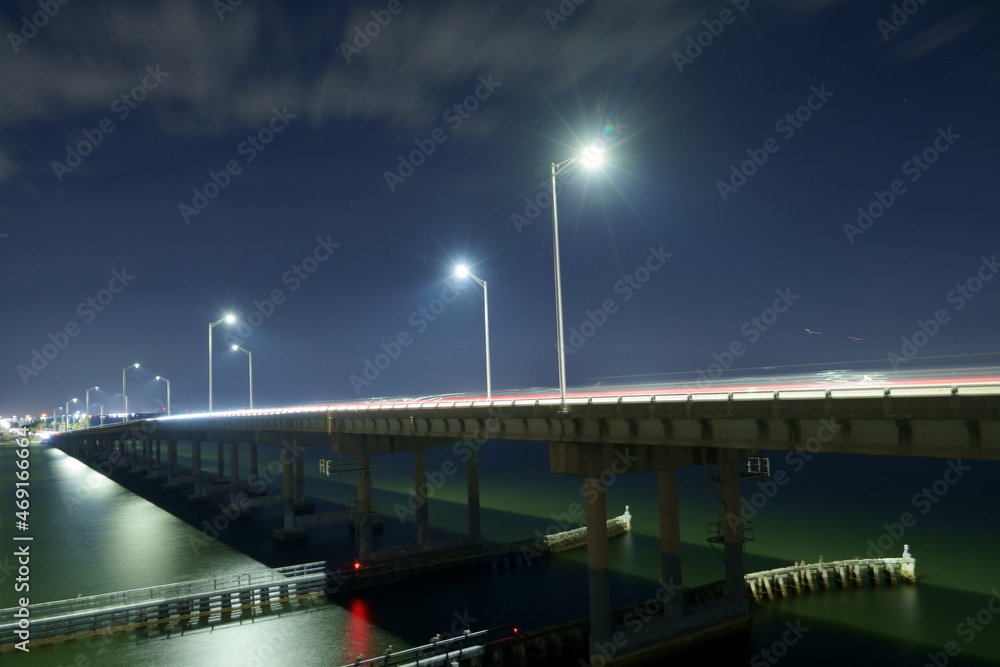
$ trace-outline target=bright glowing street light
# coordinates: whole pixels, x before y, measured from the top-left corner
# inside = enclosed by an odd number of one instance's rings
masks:
[[[169,416],[171,413],[170,383],[169,380],[161,376],[156,376],[156,380],[161,380],[165,382],[167,387],[166,391],[167,403],[167,415]]]
[[[126,393],[126,371],[130,368],[139,368],[140,364],[138,362],[122,368],[122,393],[121,391],[123,408],[123,421],[128,421],[128,401]]]
[[[553,242],[555,285],[557,313],[557,341],[561,406],[561,412],[566,412],[566,386],[564,332],[562,307],[558,225],[556,180],[557,176],[568,169],[579,159],[586,168],[595,168],[603,163],[603,150],[596,146],[591,146],[578,155],[558,163],[551,163],[552,206],[553,212]]]
[[[483,287],[484,293],[485,344],[486,350],[486,374],[487,396],[488,401],[492,401],[491,384],[490,353],[489,334],[488,303],[488,293],[487,282],[472,274],[466,265],[462,264],[455,267],[455,275],[459,278],[463,278],[470,277]]]
[[[592,169],[601,166],[604,160],[604,154],[603,149],[597,146],[592,146],[587,148],[580,154],[579,158],[587,168]]]
[[[222,318],[209,324],[208,331],[208,349],[209,381],[208,391],[209,405],[208,410],[210,413],[213,409],[213,386],[212,339],[212,331],[214,327],[224,322],[231,325],[236,319],[233,314],[227,314]]]
[[[252,353],[249,351],[235,344],[230,347],[234,351],[241,351],[248,355],[249,373],[249,398],[250,396],[249,408],[253,410],[253,380],[252,357]]]

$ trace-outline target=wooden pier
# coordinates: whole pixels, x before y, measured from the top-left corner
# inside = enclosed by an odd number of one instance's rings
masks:
[[[312,597],[393,583],[422,576],[484,565],[501,569],[516,566],[519,561],[528,564],[547,553],[584,545],[586,538],[586,529],[572,530],[517,542],[485,547],[478,543],[470,549],[466,538],[419,546],[431,549],[428,553],[410,554],[406,548],[381,552],[383,556],[406,551],[402,559],[373,560],[364,564],[358,561],[333,565],[323,561],[147,588],[31,605],[27,608],[31,643],[37,645],[93,635],[214,617],[216,621],[241,620],[273,608],[288,608],[291,603]],[[17,607],[0,610],[0,651],[11,649],[19,640],[20,619]],[[625,513],[608,521],[609,536],[629,531],[631,516],[626,508]]]
[[[292,603],[323,594],[325,579],[323,562],[305,564],[120,592],[31,605],[27,606],[31,645],[37,645],[95,635],[215,616],[220,620],[241,620],[261,611],[276,608],[291,608]],[[20,618],[14,615],[20,608],[0,609],[0,651],[9,650],[19,641]]]

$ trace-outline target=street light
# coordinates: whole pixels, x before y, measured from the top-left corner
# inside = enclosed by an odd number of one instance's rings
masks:
[[[65,407],[65,417],[66,431],[70,430],[69,429],[69,406],[70,402],[76,403],[79,400],[76,398],[72,398],[71,400],[66,402]]]
[[[156,376],[156,380],[161,380],[166,382],[167,388],[167,415],[169,416],[171,413],[170,385],[170,381],[162,376]]]
[[[96,403],[94,404],[100,406],[100,425],[103,426],[104,412],[104,408],[103,404]]]
[[[90,405],[89,398],[89,392],[92,390],[98,390],[99,388],[97,385],[86,390],[85,397],[85,406],[84,410],[88,415],[89,419],[89,409]]]
[[[57,406],[53,411],[53,415],[52,426],[53,430],[58,430],[58,410],[63,408],[61,406]]]
[[[140,364],[138,362],[122,368],[122,393],[121,391],[123,407],[123,421],[128,421],[128,401],[126,393],[126,371],[130,368],[139,368]]]
[[[488,293],[487,282],[483,280],[471,273],[466,265],[462,264],[457,266],[455,270],[455,275],[459,278],[470,277],[483,287],[484,293],[485,344],[486,348],[486,374],[487,396],[488,401],[492,401],[491,386],[490,351],[489,336],[488,301]]]
[[[553,212],[553,236],[554,264],[557,317],[557,339],[561,408],[561,412],[566,412],[566,391],[564,339],[559,252],[558,220],[556,194],[556,176],[571,167],[578,159],[588,168],[595,168],[603,162],[603,151],[597,147],[589,147],[578,155],[558,163],[551,163],[552,204]]]
[[[235,344],[234,343],[231,347],[233,351],[242,351],[248,355],[249,373],[249,387],[250,401],[249,408],[253,410],[253,381],[252,358],[252,353],[249,351]]]
[[[209,413],[213,408],[213,397],[212,358],[212,331],[214,327],[223,322],[230,324],[235,322],[235,316],[231,314],[227,314],[222,318],[209,324],[208,331],[208,352],[209,374],[209,385],[208,389],[209,399]]]
[[[125,394],[121,393],[116,393],[115,396],[122,396],[123,398],[123,402],[127,401],[127,397]],[[124,420],[124,413],[122,416],[123,422]]]

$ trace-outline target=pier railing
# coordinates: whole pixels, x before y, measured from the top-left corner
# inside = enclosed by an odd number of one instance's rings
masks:
[[[445,639],[432,640],[428,644],[396,652],[388,651],[382,656],[366,659],[361,657],[343,667],[423,665],[447,665],[465,661],[474,658],[480,658],[484,655],[490,632],[489,630],[473,632],[467,630],[461,635]]]
[[[11,648],[23,631],[22,622],[28,618],[32,643],[37,644],[39,640],[54,640],[215,615],[250,612],[255,609],[322,594],[326,581],[325,562],[316,562],[113,593],[28,605],[26,618],[23,609],[17,607],[0,610],[0,650]]]
[[[264,584],[275,583],[287,584],[289,578],[305,575],[318,575],[321,580],[324,570],[324,561],[230,575],[117,592],[35,604],[29,606],[32,621],[46,617],[168,599],[187,596],[196,596],[237,588],[256,587]],[[0,609],[0,626],[14,621],[16,608]]]

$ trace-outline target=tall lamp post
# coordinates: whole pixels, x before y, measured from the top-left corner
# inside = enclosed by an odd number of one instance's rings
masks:
[[[487,396],[488,401],[492,401],[491,386],[491,373],[490,354],[489,331],[488,304],[488,293],[487,282],[483,280],[471,273],[466,265],[458,265],[455,270],[455,275],[460,278],[470,277],[484,288],[484,295],[485,344],[486,362],[486,374]]]
[[[85,395],[85,403],[84,412],[87,413],[89,420],[89,410],[90,406],[89,397],[89,392],[93,390],[99,390],[99,386],[95,386],[86,390]]]
[[[66,402],[65,407],[65,421],[66,431],[70,430],[69,429],[69,403],[75,403],[79,400],[76,398],[72,398],[71,400]]]
[[[96,403],[94,404],[100,406],[100,425],[103,426],[104,412],[104,405],[102,404]]]
[[[253,410],[253,380],[252,357],[252,353],[249,351],[235,344],[231,346],[233,351],[241,351],[248,355],[249,377],[249,408]]]
[[[567,170],[579,159],[587,168],[595,168],[603,162],[603,153],[598,147],[590,147],[578,155],[558,163],[551,163],[552,206],[553,210],[553,241],[555,285],[557,313],[557,339],[561,409],[562,413],[566,411],[566,388],[564,334],[561,289],[557,203],[556,179],[559,174]]]
[[[171,405],[170,384],[169,380],[161,376],[156,376],[156,380],[163,380],[166,384],[167,411],[168,417],[171,413]]]
[[[126,393],[126,371],[130,368],[139,368],[140,364],[138,362],[122,368],[122,393],[121,391],[123,408],[123,421],[128,421],[128,401]]]
[[[61,406],[57,406],[53,411],[52,420],[53,418],[52,425],[53,430],[58,430],[58,410],[63,408]]]
[[[235,316],[231,314],[227,314],[222,318],[209,324],[208,331],[208,346],[209,384],[208,389],[209,407],[208,409],[211,413],[213,409],[213,377],[212,372],[213,368],[212,357],[212,329],[223,322],[230,324],[235,321]]]

